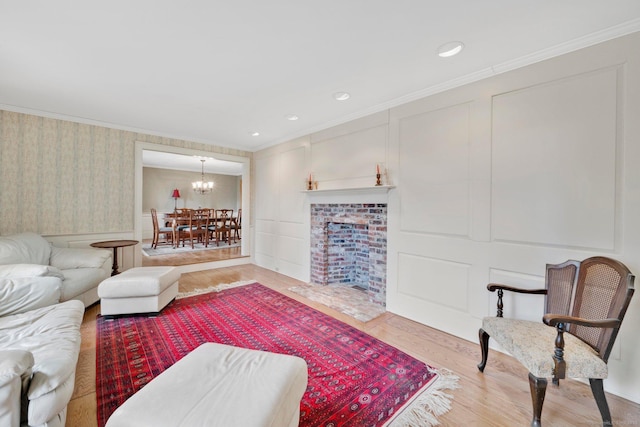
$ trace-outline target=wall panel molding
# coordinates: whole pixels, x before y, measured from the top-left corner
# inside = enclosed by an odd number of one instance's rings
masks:
[[[493,96],[492,183],[492,232],[494,240],[543,245],[588,248],[610,252],[616,249],[616,214],[620,200],[616,200],[618,176],[622,171],[617,161],[618,113],[619,84],[617,68],[609,68],[600,71],[577,75],[503,94]]]
[[[401,204],[401,231],[408,231],[470,237],[470,125],[470,103],[464,103],[435,110],[422,112],[406,117],[398,118],[397,136],[399,153],[398,188]]]
[[[468,309],[467,302],[467,291],[470,265],[463,263],[446,260],[403,253],[398,253],[399,267],[398,292],[407,296],[418,298],[422,300],[441,305],[466,313]]]

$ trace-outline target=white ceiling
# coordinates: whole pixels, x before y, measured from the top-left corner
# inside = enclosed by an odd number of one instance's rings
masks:
[[[0,1],[0,108],[252,151],[307,134],[455,86],[628,33],[640,30],[640,0],[331,0],[232,0],[114,0],[106,1],[66,0]],[[460,55],[442,60],[435,54],[438,46],[455,39],[466,45]],[[341,103],[332,99],[333,92],[348,91],[352,98]],[[284,119],[290,113],[301,117],[296,122]],[[254,131],[261,132],[257,138],[249,134]]]
[[[203,165],[205,174],[213,173],[238,176],[242,175],[243,164],[236,162],[226,161],[210,157],[203,157],[183,155],[178,154],[148,150],[143,150],[142,155],[142,162],[143,166],[156,168],[198,172],[202,173]],[[204,165],[201,161],[201,158],[205,160]]]

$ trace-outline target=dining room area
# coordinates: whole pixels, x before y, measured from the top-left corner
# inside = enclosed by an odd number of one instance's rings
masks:
[[[171,265],[176,266],[226,260],[242,257],[242,170],[240,164],[208,157],[186,156],[144,150],[142,177],[142,266]]]

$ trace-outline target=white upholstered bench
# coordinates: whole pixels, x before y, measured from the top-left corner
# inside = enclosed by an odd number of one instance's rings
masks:
[[[109,418],[105,427],[175,426],[240,427],[298,427],[300,412],[300,401],[307,387],[307,364],[303,359],[293,356],[254,350],[213,343],[204,343],[156,377],[121,405]]]
[[[157,266],[159,267],[142,267],[132,268],[102,281],[98,288],[98,294],[101,306],[101,314],[107,317],[127,314],[150,313],[158,313],[178,295],[178,280],[180,276],[178,269],[171,267]]]

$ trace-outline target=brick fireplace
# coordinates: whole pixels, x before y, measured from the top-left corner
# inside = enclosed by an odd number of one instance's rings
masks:
[[[384,307],[386,301],[387,225],[387,204],[368,203],[354,204],[311,204],[311,283],[318,285],[338,285],[353,286],[364,289],[372,301]]]

